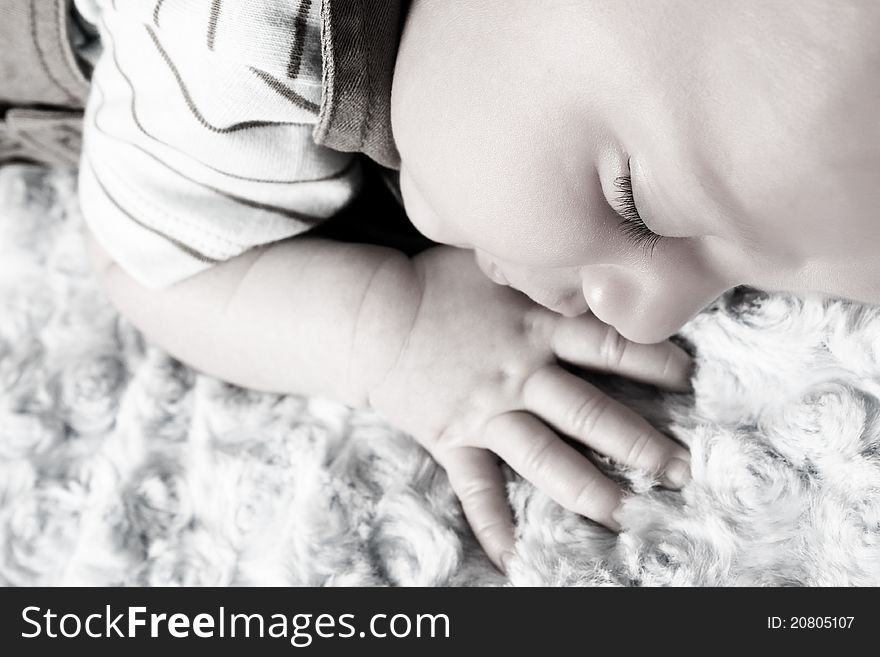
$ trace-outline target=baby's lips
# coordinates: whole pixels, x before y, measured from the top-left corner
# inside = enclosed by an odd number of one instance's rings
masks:
[[[500,285],[509,285],[509,281],[498,266],[494,263],[489,263],[488,270],[488,274],[491,280],[492,280]]]
[[[479,267],[488,278],[497,284],[505,286],[509,285],[509,281],[495,262],[480,252],[476,252],[476,260]]]
[[[579,291],[571,291],[562,295],[554,295],[546,296],[521,290],[536,303],[556,313],[569,318],[580,316],[589,310],[585,300]]]
[[[590,310],[583,296],[582,296],[579,291],[571,294],[565,299],[558,312],[566,317],[576,317],[584,314]]]

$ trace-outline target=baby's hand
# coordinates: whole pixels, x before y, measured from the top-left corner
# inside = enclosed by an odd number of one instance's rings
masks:
[[[566,508],[617,529],[613,514],[621,502],[622,490],[561,437],[568,437],[626,465],[655,473],[669,486],[680,487],[689,479],[689,452],[653,428],[640,416],[565,369],[561,362],[621,375],[674,390],[688,389],[689,356],[669,342],[649,346],[630,342],[589,314],[567,319],[538,306],[516,291],[492,283],[479,271],[470,252],[448,248],[433,248],[414,259],[422,281],[422,295],[412,328],[392,368],[369,392],[371,405],[420,441],[446,470],[474,533],[492,560],[501,567],[513,546],[513,527],[497,456]]]

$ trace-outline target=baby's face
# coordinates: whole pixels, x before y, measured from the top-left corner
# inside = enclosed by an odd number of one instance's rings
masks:
[[[495,280],[516,287],[540,303],[567,315],[590,311],[633,341],[656,341],[665,338],[726,289],[739,284],[797,291],[816,291],[880,303],[880,3],[835,1],[703,3],[689,1],[537,2],[502,0],[415,0],[408,18],[395,72],[392,106],[394,134],[402,156],[401,184],[408,214],[419,229],[437,241],[474,249],[484,271]]]

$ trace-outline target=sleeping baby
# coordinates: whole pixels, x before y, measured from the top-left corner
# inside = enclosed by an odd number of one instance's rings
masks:
[[[689,452],[576,374],[575,368],[617,374],[674,391],[688,390],[689,357],[666,338],[728,288],[741,284],[880,301],[880,39],[880,5],[873,2],[736,2],[417,0],[409,3],[288,0],[97,0],[80,4],[102,36],[84,127],[79,194],[96,266],[109,298],[154,342],[197,369],[251,389],[329,396],[356,407],[374,409],[420,442],[445,470],[479,542],[502,569],[515,541],[499,459],[567,508],[613,529],[624,492],[573,445],[585,446],[676,489],[689,482]],[[386,245],[328,239],[314,230],[359,194],[368,160],[398,172],[408,218],[438,245],[412,256]]]

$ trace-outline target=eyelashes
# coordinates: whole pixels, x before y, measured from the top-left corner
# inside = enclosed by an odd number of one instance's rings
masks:
[[[613,184],[616,191],[614,202],[614,208],[622,220],[619,225],[620,231],[636,246],[642,248],[652,256],[657,243],[663,238],[646,226],[639,213],[633,194],[631,177],[627,175],[615,178]]]

